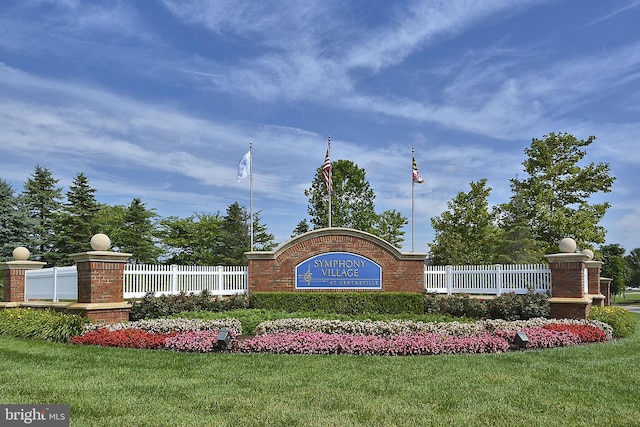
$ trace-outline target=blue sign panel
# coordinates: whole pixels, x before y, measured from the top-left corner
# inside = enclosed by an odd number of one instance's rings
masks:
[[[377,263],[357,254],[342,252],[330,252],[315,256],[304,261],[296,266],[296,289],[382,289],[382,268]]]

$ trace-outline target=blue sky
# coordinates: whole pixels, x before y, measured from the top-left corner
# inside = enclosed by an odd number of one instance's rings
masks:
[[[609,201],[612,206],[604,220],[608,243],[619,243],[629,250],[640,246],[640,186],[637,179],[640,160],[640,1],[588,0],[547,1],[519,0],[332,1],[227,1],[181,0],[149,1],[4,0],[0,4],[0,175],[19,192],[37,164],[49,168],[65,190],[79,171],[87,175],[100,203],[127,204],[136,196],[162,216],[223,212],[234,201],[249,207],[249,181],[236,182],[237,164],[253,140],[254,206],[278,242],[286,241],[299,221],[308,217],[305,193],[324,158],[328,134],[332,139],[332,160],[349,159],[364,169],[376,196],[376,211],[395,209],[411,217],[411,148],[426,184],[415,187],[415,251],[426,252],[433,237],[430,219],[446,210],[446,204],[460,191],[469,191],[469,182],[487,178],[493,205],[509,200],[509,179],[523,175],[524,148],[550,132],[569,132],[580,138],[596,135],[586,161],[609,163],[616,179],[612,193],[597,196],[592,202]],[[411,226],[406,227],[404,250],[411,250]]]

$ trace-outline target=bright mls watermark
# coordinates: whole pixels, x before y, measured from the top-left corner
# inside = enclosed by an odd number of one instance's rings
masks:
[[[22,426],[26,425],[33,426],[69,427],[69,405],[61,405],[57,404],[45,405],[2,404],[0,404],[0,426]]]

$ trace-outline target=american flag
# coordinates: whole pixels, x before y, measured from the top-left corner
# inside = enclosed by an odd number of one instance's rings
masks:
[[[330,137],[329,137],[327,149],[324,163],[322,167],[322,173],[326,186],[328,195],[332,195],[332,167],[330,159]]]

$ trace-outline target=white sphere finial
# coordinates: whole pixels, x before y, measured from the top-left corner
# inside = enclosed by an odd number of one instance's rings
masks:
[[[592,260],[594,257],[594,252],[589,249],[585,249],[581,252],[588,257],[588,260]]]
[[[91,246],[93,250],[100,251],[108,251],[111,246],[111,242],[108,236],[101,233],[99,233],[94,235],[91,239]]]
[[[30,251],[26,248],[21,246],[15,248],[12,253],[14,260],[19,261],[27,261],[30,255]]]
[[[559,246],[560,252],[565,253],[571,253],[575,252],[577,246],[575,241],[571,238],[564,238],[559,242]]]

